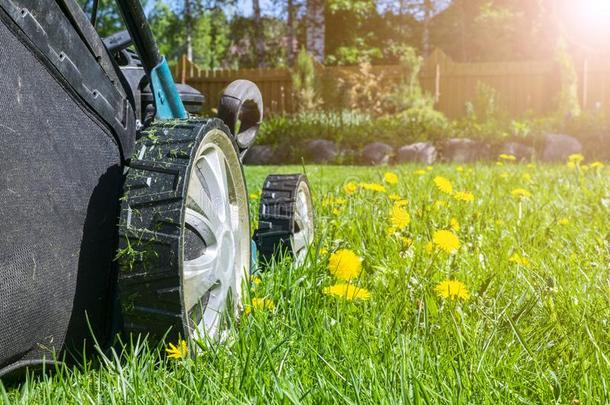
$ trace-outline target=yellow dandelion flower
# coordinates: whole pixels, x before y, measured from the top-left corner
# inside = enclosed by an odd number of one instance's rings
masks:
[[[388,198],[392,201],[397,201],[402,199],[403,198],[399,195],[394,193],[390,194],[389,193]]]
[[[414,172],[415,175],[421,176],[426,174],[426,171],[422,169],[419,169]]]
[[[409,201],[405,199],[401,199],[394,202],[394,205],[400,207],[404,207],[408,205],[409,203]]]
[[[459,239],[452,231],[446,230],[436,230],[433,235],[433,239],[434,245],[449,254],[455,253],[460,247],[460,243]]]
[[[524,267],[528,267],[530,264],[530,262],[528,258],[520,255],[516,253],[515,253],[510,256],[509,261],[516,264],[520,265]]]
[[[187,341],[180,339],[177,345],[172,344],[174,343],[169,343],[168,347],[165,348],[166,354],[167,352],[168,357],[176,360],[185,359],[188,355],[188,350]]]
[[[438,284],[435,288],[437,295],[442,298],[455,300],[459,299],[464,300],[469,300],[470,294],[464,283],[460,281],[456,280],[445,280]]]
[[[453,187],[451,181],[444,177],[440,176],[436,176],[433,181],[439,190],[444,193],[448,194],[452,194],[453,192]]]
[[[260,285],[262,283],[262,279],[259,276],[255,276],[251,278],[251,282],[256,286]]]
[[[574,154],[571,154],[568,158],[568,162],[574,162],[576,165],[584,160],[584,156],[582,154],[578,153]]]
[[[559,219],[558,224],[561,225],[568,225],[570,222],[570,220],[566,217]]]
[[[395,235],[397,232],[397,228],[393,226],[391,226],[386,229],[386,235],[387,237],[391,237]]]
[[[413,240],[411,238],[404,236],[400,236],[399,238],[402,245],[403,249],[405,249],[409,247],[413,244]]]
[[[351,250],[347,249],[341,249],[331,254],[329,259],[328,268],[331,274],[336,277],[343,280],[351,280],[357,278],[360,274],[362,270],[362,259]]]
[[[411,220],[409,213],[402,207],[394,204],[390,211],[390,222],[392,226],[398,229],[404,229],[410,224]]]
[[[450,227],[451,227],[453,231],[458,232],[461,228],[461,227],[457,219],[455,218],[451,218],[450,221]]]
[[[504,166],[504,162],[498,161],[496,163],[497,166]]]
[[[506,161],[516,161],[516,157],[514,155],[510,154],[501,154],[500,153],[499,158]]]
[[[265,298],[253,298],[251,304],[246,306],[244,312],[246,316],[253,312],[258,311],[267,310],[272,311],[275,309],[275,305],[273,301],[269,299]]]
[[[590,167],[593,169],[601,169],[605,166],[604,165],[603,163],[599,161],[595,161],[590,164]]]
[[[524,173],[522,176],[522,180],[526,183],[532,182],[531,181],[531,175],[528,173]]]
[[[529,191],[522,188],[515,188],[517,189],[513,189],[511,193],[514,197],[521,199],[527,199],[531,197],[532,195]]]
[[[509,173],[505,172],[504,172],[500,174],[500,177],[503,179],[507,179],[509,177]]]
[[[432,171],[433,170],[433,166],[428,166],[426,167],[427,171]]]
[[[576,163],[571,161],[570,161],[566,163],[567,168],[571,169],[575,169],[576,167]]]
[[[583,172],[585,172],[589,170],[591,168],[587,165],[581,165],[580,167]]]
[[[341,298],[345,299],[349,301],[360,299],[361,300],[368,300],[371,294],[367,289],[358,287],[350,284],[343,283],[339,283],[323,289],[324,294]]]
[[[427,242],[424,248],[426,252],[427,253],[429,254],[433,252],[434,248],[434,246],[432,242],[430,241],[428,242]]]
[[[360,185],[363,189],[378,192],[386,192],[386,190],[384,186],[378,183],[361,183]]]
[[[352,194],[358,190],[358,186],[356,183],[352,182],[347,182],[343,187],[344,192],[348,194]]]
[[[260,198],[261,193],[260,192],[256,192],[254,193],[250,193],[249,196],[251,200],[256,200]]]
[[[470,202],[474,201],[475,197],[473,196],[475,195],[470,192],[464,191],[457,191],[453,196],[456,200],[461,201]]]
[[[464,170],[463,166],[457,166],[456,169],[457,172],[463,172]]]
[[[384,175],[384,181],[389,184],[392,185],[394,185],[398,183],[398,177],[395,173],[391,172],[386,172]]]

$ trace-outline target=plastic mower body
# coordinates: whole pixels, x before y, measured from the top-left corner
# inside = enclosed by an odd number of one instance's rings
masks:
[[[230,84],[222,95],[217,116],[204,118],[191,115],[200,111],[205,97],[189,86],[175,84],[166,60],[161,56],[138,0],[116,0],[127,30],[102,40],[94,29],[95,13],[88,17],[74,0],[0,0],[0,244],[0,376],[20,368],[76,357],[96,344],[107,349],[119,333],[127,340],[135,335],[147,336],[152,342],[197,339],[218,340],[240,312],[243,285],[252,270],[254,245],[267,261],[279,250],[287,250],[302,261],[313,238],[313,214],[309,186],[303,175],[271,176],[266,180],[261,197],[259,227],[252,242],[246,185],[241,160],[254,141],[263,115],[262,97],[256,85],[243,79]]]

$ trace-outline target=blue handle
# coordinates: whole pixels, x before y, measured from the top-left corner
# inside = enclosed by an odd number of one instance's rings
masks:
[[[181,99],[165,57],[162,57],[161,62],[150,71],[151,88],[155,101],[156,111],[156,118],[160,120],[185,119],[189,117]]]

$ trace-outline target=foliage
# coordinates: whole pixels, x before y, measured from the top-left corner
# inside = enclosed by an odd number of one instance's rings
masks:
[[[227,66],[230,42],[230,27],[225,13],[220,9],[204,10],[196,20],[194,25],[193,46],[194,62],[201,67],[207,69],[221,68]]]
[[[442,139],[450,134],[450,125],[442,114],[431,109],[413,108],[399,114],[375,117],[365,113],[347,110],[334,112],[309,112],[290,115],[279,115],[268,118],[262,124],[257,142],[261,144],[288,145],[297,146],[305,141],[313,139],[325,139],[334,141],[349,149],[358,150],[368,143],[382,141],[397,147],[411,142]]]
[[[558,102],[557,113],[559,119],[566,119],[572,117],[577,117],[580,113],[580,106],[578,98],[578,84],[576,71],[572,58],[568,52],[564,41],[559,41],[556,51],[556,62],[559,66],[560,90]]]
[[[195,7],[191,14],[193,31],[192,40],[193,56],[194,62],[202,68],[209,69],[225,67],[230,43],[230,26],[225,14],[220,8],[211,8]],[[184,40],[186,33],[185,15],[178,9],[170,7],[164,0],[156,0],[154,6],[149,14],[149,19],[151,27],[155,33],[161,53],[169,59],[175,59],[186,53],[186,44]]]
[[[405,138],[419,141],[426,140],[434,141],[449,135],[450,126],[448,121],[443,114],[427,106],[422,106],[418,107],[413,107],[397,115],[403,127],[396,133],[402,138],[401,141],[405,142]]]
[[[303,112],[312,111],[318,108],[321,104],[318,94],[316,79],[316,72],[313,58],[305,49],[301,49],[297,56],[295,66],[291,74],[294,102],[297,111]]]
[[[236,68],[258,67],[260,65],[268,67],[286,66],[287,62],[287,58],[285,42],[285,37],[287,33],[287,28],[286,23],[277,18],[271,17],[264,17],[261,19],[264,50],[263,58],[260,62],[256,53],[256,45],[254,41],[256,28],[254,22],[251,18],[242,16],[234,16],[229,22],[229,35],[231,42],[229,51],[226,63],[230,66]]]
[[[393,85],[384,100],[384,109],[389,113],[394,113],[404,111],[413,108],[421,110],[426,109],[433,109],[434,102],[431,97],[425,94],[419,82],[419,76],[422,66],[423,60],[417,53],[413,47],[405,46],[395,50],[399,57],[399,64],[401,72],[401,78],[398,85]]]
[[[476,88],[474,100],[466,104],[466,116],[456,121],[454,125],[456,132],[460,136],[481,139],[497,139],[508,138],[512,133],[512,121],[509,120],[507,114],[501,107],[498,98],[498,93],[494,88],[482,82],[478,82]],[[525,122],[519,122],[516,127],[517,130],[524,129]]]
[[[326,39],[327,55],[324,62],[332,65],[351,65],[378,60],[382,57],[382,50],[374,44],[375,40],[375,35],[368,24],[369,20],[376,15],[375,0],[329,0],[327,6],[326,25],[327,31]]]
[[[185,45],[183,41],[184,35],[184,25],[181,20],[179,15],[163,0],[156,0],[149,16],[149,22],[154,33],[161,53],[169,60],[174,59],[186,53]]]
[[[367,114],[380,115],[384,112],[383,107],[384,94],[387,93],[387,85],[383,73],[373,72],[372,65],[368,62],[361,62],[358,69],[355,73],[350,71],[346,77],[338,79],[338,90],[344,100],[341,103],[351,110]]]
[[[115,0],[99,0],[98,10],[96,24],[97,32],[103,37],[108,36],[125,29],[125,28],[118,10],[116,4]],[[76,0],[83,9],[87,16],[91,16],[93,5],[93,0]],[[142,2],[145,7],[148,0],[144,0]]]
[[[301,266],[282,259],[243,288],[245,308],[255,308],[229,331],[220,342],[202,346],[197,358],[173,360],[160,355],[164,347],[148,347],[134,338],[124,353],[88,360],[81,366],[58,366],[56,372],[30,376],[23,382],[0,381],[0,397],[4,403],[206,403],[210,402],[235,403],[369,403],[586,404],[603,402],[610,397],[608,282],[609,245],[607,192],[610,188],[610,170],[507,164],[503,166],[438,165],[430,169],[411,165],[392,168],[399,180],[395,185],[385,184],[386,193],[363,187],[383,182],[385,169],[306,166],[316,209],[316,238],[307,261]],[[361,277],[342,284],[327,268],[332,253],[348,248],[363,259]],[[259,190],[267,174],[301,172],[302,166],[245,168],[250,190]],[[405,229],[388,233],[394,196],[402,197],[412,221]],[[475,197],[472,202],[458,200],[435,189],[433,178],[445,176],[456,190],[470,190]],[[434,233],[451,229],[461,246],[448,254]],[[521,187],[531,195],[524,199],[511,195]],[[251,206],[252,216],[258,215],[256,200]],[[339,285],[359,292],[337,291]]]
[[[262,122],[258,137],[257,142],[263,144],[294,144],[298,142],[315,138],[319,138],[337,141],[341,141],[352,134],[363,131],[370,126],[373,121],[369,115],[346,110],[339,112],[306,112],[290,115],[280,115],[272,116]]]

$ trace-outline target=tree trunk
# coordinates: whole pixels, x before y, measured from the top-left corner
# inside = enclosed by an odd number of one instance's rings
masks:
[[[260,0],[252,0],[253,11],[254,27],[254,42],[256,58],[256,63],[258,67],[264,67],[264,39],[263,32],[261,11],[260,4]]]
[[[288,20],[287,22],[288,34],[287,55],[288,65],[292,66],[294,62],[297,49],[296,26],[296,7],[293,0],[287,0],[287,6]]]
[[[186,41],[186,45],[187,57],[189,61],[193,62],[193,53],[192,38],[193,28],[192,23],[193,23],[191,7],[191,0],[184,0],[184,14]]]
[[[423,19],[422,45],[422,50],[424,55],[428,55],[430,52],[430,22],[433,12],[433,6],[431,0],[424,0],[423,5],[423,10],[424,14]]]
[[[307,44],[307,49],[312,55],[315,60],[320,63],[324,63],[325,53],[325,31],[324,0],[307,0],[307,31],[306,38]]]

